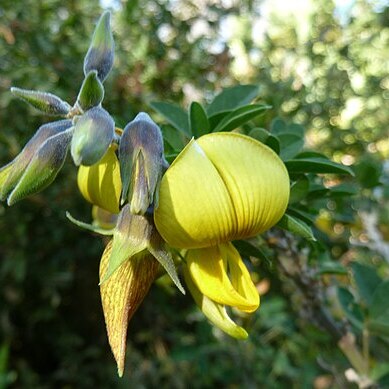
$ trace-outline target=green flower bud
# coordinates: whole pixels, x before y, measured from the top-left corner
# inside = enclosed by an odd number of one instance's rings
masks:
[[[110,12],[108,11],[103,14],[98,22],[94,32],[90,46],[84,60],[84,74],[87,75],[92,70],[96,70],[98,74],[99,79],[103,82],[109,73],[113,65],[114,55],[114,42],[110,26]]]
[[[0,170],[0,200],[4,201],[16,185],[22,176],[31,160],[39,148],[48,138],[61,133],[70,128],[73,123],[69,120],[62,120],[42,125],[25,146],[15,159],[1,169]]]
[[[44,92],[30,90],[26,90],[14,87],[12,87],[11,92],[17,97],[23,100],[42,112],[49,115],[60,115],[64,116],[68,114],[71,108],[71,107],[68,103],[63,101],[57,96],[53,94]]]
[[[114,131],[115,127],[114,122],[110,115],[103,109],[99,107],[96,107],[89,110],[77,120],[71,144],[71,154],[74,162],[77,166],[81,165],[88,166],[94,165],[96,163],[104,156],[114,137]]]
[[[71,138],[73,130],[73,128],[71,128],[47,139],[40,147],[34,155],[16,186],[8,198],[8,205],[12,205],[23,198],[29,195],[34,194],[42,190],[51,184],[54,180],[64,163]]]
[[[102,101],[104,97],[104,88],[102,84],[97,76],[97,71],[92,69],[87,75],[84,80],[79,93],[77,100],[78,105],[80,106],[83,111],[85,111],[91,108],[99,105]]]
[[[159,128],[146,113],[140,113],[125,128],[120,141],[119,152],[120,169],[122,182],[122,193],[121,200],[122,204],[128,201],[131,206],[131,212],[134,214],[144,214],[153,203],[157,204],[157,194],[164,164],[163,149],[163,140],[161,132]]]

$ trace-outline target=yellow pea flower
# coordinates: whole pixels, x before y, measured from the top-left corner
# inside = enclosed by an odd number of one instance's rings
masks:
[[[289,179],[287,171],[282,161],[270,148],[247,136],[235,133],[215,133],[206,135],[188,144],[165,173],[161,182],[159,197],[159,205],[154,214],[155,225],[163,238],[170,246],[188,250],[185,257],[184,274],[192,294],[200,293],[206,297],[207,317],[223,330],[233,336],[240,338],[245,337],[240,327],[231,327],[230,320],[223,310],[225,305],[234,307],[244,312],[253,312],[259,307],[259,295],[239,254],[230,241],[252,237],[267,230],[276,224],[285,212],[289,198]],[[210,311],[209,299],[214,305]]]
[[[89,202],[111,213],[115,214],[119,213],[119,201],[122,188],[120,176],[120,168],[118,159],[115,153],[116,145],[111,145],[101,160],[92,166],[80,166],[78,172],[77,180],[79,189],[84,198]]]

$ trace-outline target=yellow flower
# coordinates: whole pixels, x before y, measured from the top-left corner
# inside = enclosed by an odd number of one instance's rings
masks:
[[[203,310],[207,317],[222,329],[236,337],[245,337],[239,326],[230,331],[222,327],[230,320],[227,315],[221,314],[225,305],[234,307],[244,312],[253,312],[259,307],[259,296],[247,270],[239,254],[230,241],[252,237],[267,230],[276,224],[285,212],[289,198],[289,179],[287,171],[282,161],[270,148],[249,137],[235,133],[216,133],[206,135],[189,143],[176,159],[162,178],[159,196],[159,205],[154,214],[155,224],[163,239],[171,246],[182,249],[187,249],[184,272],[189,288],[194,295],[200,293],[205,296],[208,308],[211,301],[214,305],[212,309]]]
[[[119,162],[115,153],[116,145],[111,145],[101,160],[92,166],[85,166],[81,165],[78,171],[77,181],[79,189],[84,198],[91,203],[111,213],[115,214],[119,213],[119,201],[122,188],[120,176],[120,171]]]

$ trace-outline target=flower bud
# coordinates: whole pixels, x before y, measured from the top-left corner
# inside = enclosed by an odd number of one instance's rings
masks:
[[[71,139],[73,129],[71,128],[49,138],[42,144],[29,163],[18,183],[8,198],[8,205],[11,205],[29,195],[34,194],[42,190],[52,183],[63,165]]]
[[[74,162],[77,166],[81,165],[90,166],[96,163],[104,156],[114,137],[114,122],[110,115],[103,109],[98,107],[96,107],[89,110],[77,120],[71,144],[71,154]]]
[[[30,90],[26,90],[15,87],[11,87],[11,92],[17,97],[23,100],[42,112],[49,115],[60,115],[64,116],[68,114],[71,107],[69,104],[65,102],[57,96],[53,94],[44,92]]]
[[[121,199],[122,204],[128,201],[131,206],[131,212],[134,214],[144,214],[153,203],[157,203],[157,191],[161,178],[164,164],[163,149],[163,140],[161,132],[159,128],[146,113],[139,113],[135,119],[126,126],[121,138],[119,148],[119,156],[121,176],[123,185]]]
[[[144,251],[124,262],[120,268],[105,282],[100,281],[100,290],[103,309],[109,342],[118,367],[118,373],[120,377],[123,375],[125,358],[127,330],[129,321],[145,297],[159,270],[159,265],[152,255]],[[107,245],[102,257],[100,265],[100,280],[105,279],[111,256],[113,246],[112,241]]]
[[[81,87],[77,100],[78,105],[80,106],[83,111],[85,111],[91,108],[99,105],[102,101],[104,97],[104,88],[101,82],[97,76],[97,71],[92,69],[86,76]]]
[[[13,189],[25,171],[32,158],[39,148],[48,138],[61,133],[70,128],[72,124],[70,120],[62,120],[42,125],[21,151],[14,160],[0,170],[0,200],[4,200]]]
[[[110,12],[106,11],[101,17],[98,22],[94,32],[90,46],[84,60],[84,74],[87,75],[92,70],[96,70],[100,81],[103,82],[109,73],[113,65],[114,55],[114,43],[110,25]]]
[[[152,283],[157,276],[161,265],[167,272],[181,292],[186,294],[178,278],[173,260],[168,251],[165,250],[163,241],[156,230],[151,216],[133,215],[130,211],[130,205],[126,204],[120,212],[112,240],[107,246],[102,257],[100,268],[100,288],[103,308],[110,346],[117,361],[119,376],[123,376],[127,328],[130,319],[146,295]]]

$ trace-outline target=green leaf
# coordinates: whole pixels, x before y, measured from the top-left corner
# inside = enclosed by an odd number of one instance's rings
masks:
[[[303,221],[309,225],[311,225],[315,223],[317,215],[294,207],[288,207],[287,213],[290,215],[294,216],[299,219]]]
[[[354,175],[353,171],[349,167],[336,163],[332,161],[319,158],[303,158],[299,159],[294,159],[284,162],[289,172],[294,173],[322,173],[345,174]]]
[[[382,171],[382,162],[377,160],[370,157],[366,157],[355,166],[354,167],[356,177],[359,182],[363,188],[372,188],[380,184],[380,178]]]
[[[278,154],[280,153],[280,144],[278,138],[270,134],[265,143],[268,147],[269,147],[275,152]]]
[[[333,197],[352,196],[357,194],[357,189],[355,185],[353,184],[343,183],[329,188],[330,194],[329,192],[329,196]]]
[[[301,220],[297,219],[297,218],[287,214],[286,213],[276,225],[277,226],[292,233],[300,236],[304,238],[312,241],[316,241],[316,240],[311,229],[306,223]]]
[[[341,306],[345,315],[348,319],[357,329],[362,330],[363,328],[363,316],[362,312],[360,308],[356,303],[353,296],[348,289],[340,287],[338,289],[338,299]]]
[[[257,104],[255,105],[249,105],[241,107],[233,111],[223,118],[221,122],[213,130],[213,132],[230,131],[236,128],[254,118],[264,113],[271,106]]]
[[[189,109],[189,116],[191,132],[195,138],[197,138],[203,135],[208,133],[210,130],[210,125],[208,120],[207,115],[202,105],[196,102],[192,102]]]
[[[262,128],[255,128],[251,130],[248,135],[253,138],[265,144],[267,139],[269,138],[270,134],[268,131]]]
[[[271,124],[270,131],[271,133],[276,135],[281,133],[285,131],[287,127],[287,126],[284,120],[278,117],[274,119],[273,120]]]
[[[377,287],[372,297],[369,312],[369,318],[368,327],[371,331],[383,336],[389,336],[389,279],[380,283]]]
[[[305,130],[303,126],[299,124],[295,123],[292,123],[287,126],[287,132],[298,136],[301,138],[304,138],[305,132]]]
[[[240,85],[224,89],[221,93],[216,96],[207,108],[208,117],[220,112],[233,110],[240,107],[250,103],[258,94],[259,89],[257,85]]]
[[[305,151],[298,153],[296,156],[296,158],[300,159],[300,158],[304,159],[305,158],[318,158],[328,160],[328,158],[323,154],[313,151]]]
[[[321,199],[329,193],[329,189],[324,186],[324,185],[314,183],[310,185],[309,193],[308,193],[307,197],[309,200],[313,200],[318,198]]]
[[[152,108],[164,117],[167,121],[169,123],[175,128],[180,131],[185,135],[190,138],[190,133],[188,115],[183,109],[178,106],[174,104],[163,102],[150,102],[149,104],[151,108]]]
[[[208,118],[210,125],[210,132],[213,132],[215,127],[231,112],[231,110],[227,110],[227,111],[220,112],[214,115],[208,117]]]
[[[319,263],[318,274],[328,274],[343,275],[347,275],[348,273],[347,269],[341,264],[337,262],[331,261],[327,261]]]
[[[282,133],[284,134],[280,134],[276,137],[279,139],[281,149],[280,151],[280,155],[283,160],[288,160],[292,158],[303,148],[304,144],[304,139],[299,136],[299,135],[288,133]]]
[[[309,190],[309,181],[307,177],[303,175],[300,179],[292,184],[290,192],[289,204],[297,203],[306,198],[307,195]]]
[[[177,154],[182,150],[188,141],[188,138],[181,133],[182,132],[178,132],[175,128],[168,124],[161,126],[161,130],[163,135],[163,137],[167,144],[171,147],[172,151],[178,152],[177,153]]]
[[[383,281],[378,275],[376,269],[370,266],[367,266],[357,262],[352,262],[351,266],[354,278],[360,297],[364,300],[367,305],[370,305],[372,302],[373,295],[378,285]]]

